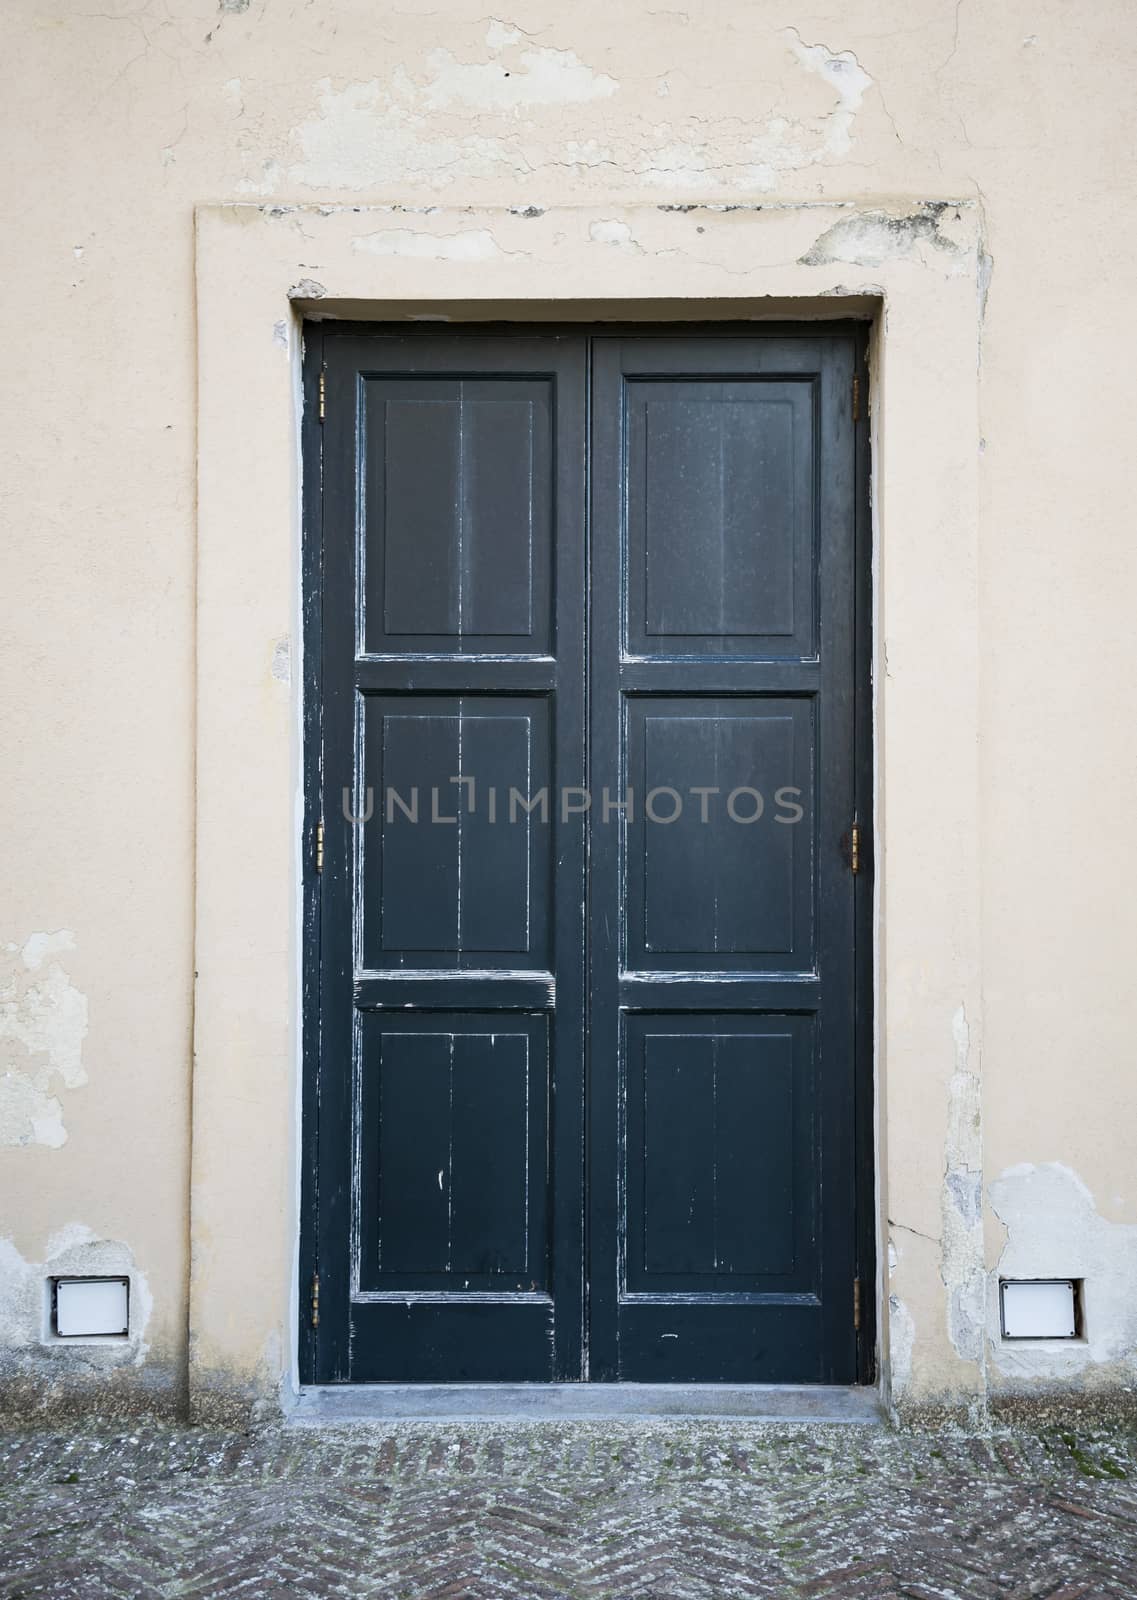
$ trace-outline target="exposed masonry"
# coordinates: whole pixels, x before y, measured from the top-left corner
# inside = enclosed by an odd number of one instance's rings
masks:
[[[701,192],[718,189],[774,193],[784,175],[848,159],[854,147],[857,123],[874,80],[852,51],[804,40],[794,27],[756,37],[755,107],[750,115],[705,114],[705,98],[663,76],[656,81],[656,99],[667,101],[667,115],[657,120],[640,111],[615,121],[602,110],[622,94],[621,82],[564,47],[536,46],[516,26],[488,18],[481,60],[460,60],[448,47],[429,50],[417,61],[400,62],[384,76],[342,85],[327,77],[314,83],[315,112],[289,132],[293,159],[266,158],[237,185],[245,195],[271,195],[286,186],[362,190],[399,182],[445,188],[457,181],[509,177],[522,182],[547,171],[586,175],[602,169],[652,187]],[[829,110],[786,114],[787,86],[796,70],[823,83],[834,98]],[[220,89],[231,105],[241,92],[232,79]]]
[[[55,957],[75,948],[74,934],[67,930],[31,934],[22,945],[4,945],[0,970],[0,1146],[42,1145],[57,1148],[67,1141],[60,1090],[79,1088],[88,1081],[81,1053],[88,1026],[88,1003]]]

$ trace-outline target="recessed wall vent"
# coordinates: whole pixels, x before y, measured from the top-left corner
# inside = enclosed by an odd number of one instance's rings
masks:
[[[1081,1285],[1078,1279],[1036,1279],[1032,1280],[1003,1280],[1000,1284],[1001,1318],[1002,1335],[1006,1339],[1075,1339],[1081,1336]]]
[[[53,1333],[60,1338],[97,1337],[127,1337],[129,1328],[129,1278],[116,1277],[56,1278],[51,1280],[51,1324]]]

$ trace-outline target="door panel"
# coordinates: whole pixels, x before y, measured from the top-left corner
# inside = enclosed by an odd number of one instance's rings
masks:
[[[629,375],[623,395],[627,460],[627,646],[629,654],[755,654],[802,655],[810,652],[813,640],[813,533],[815,517],[812,419],[814,374],[804,374],[796,381],[747,377],[721,382],[712,374],[695,382],[652,373],[641,380]]]
[[[583,1342],[583,823],[510,805],[511,797],[583,782],[585,349],[581,340],[449,338],[327,331],[319,346],[326,387],[323,453],[322,761],[325,856],[322,876],[318,1185],[320,1314],[311,1361],[323,1380],[542,1380],[580,1376]]]
[[[626,787],[643,800],[627,822],[627,847],[624,855],[626,922],[625,969],[672,969],[703,972],[735,970],[739,958],[760,957],[769,970],[804,971],[813,966],[813,834],[814,804],[812,702],[807,698],[624,696]]]
[[[590,844],[590,1357],[592,1377],[648,1381],[853,1381],[857,1370],[851,1293],[855,1271],[853,883],[839,843],[854,817],[854,433],[849,403],[856,350],[852,339],[597,337],[593,360],[590,768],[594,792],[632,788],[644,801],[593,827]]]
[[[537,793],[551,784],[550,697],[491,695],[448,697],[418,694],[363,696],[363,764],[373,809],[369,824],[361,829],[363,860],[363,946],[366,968],[505,966],[550,969],[550,895],[531,891],[551,878],[551,829],[517,803],[510,821],[509,795]],[[473,781],[474,810],[470,811],[468,786],[451,781],[462,774]],[[494,820],[490,821],[489,790],[494,788]]]
[[[857,573],[857,439],[848,404],[859,344],[852,330],[416,332],[320,325],[309,330],[310,361],[326,378],[325,421],[308,420],[306,503],[320,558],[309,566],[309,786],[326,824],[309,958],[307,1149],[303,1257],[319,1275],[319,1316],[303,1315],[302,1370],[315,1381],[854,1381],[858,1371],[853,1309],[859,1194],[871,1169],[853,1037],[868,1013],[855,988],[858,887],[843,849],[867,766],[865,578]]]
[[[363,1020],[359,1169],[361,1176],[359,1290],[549,1293],[548,1045],[545,1018],[442,1014],[390,1018],[371,1012]]]
[[[361,375],[362,424],[366,438],[361,509],[365,607],[360,631],[368,652],[548,653],[552,636],[553,504],[552,430],[555,382],[550,378]]]
[[[627,1190],[627,1294],[813,1293],[816,1102],[816,1048],[812,1017],[712,1015],[693,1017],[629,1015],[626,1022]]]

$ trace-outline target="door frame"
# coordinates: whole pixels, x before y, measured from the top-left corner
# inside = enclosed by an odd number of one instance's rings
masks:
[[[980,380],[984,364],[983,315],[990,270],[981,202],[944,191],[918,200],[842,195],[759,204],[606,199],[532,206],[443,203],[421,211],[390,204],[256,201],[205,203],[195,208],[193,293],[197,342],[193,906],[194,961],[187,1377],[191,1415],[225,1425],[281,1413],[298,1391],[295,1307],[299,1296],[302,927],[301,544],[302,321],[307,317],[364,320],[671,321],[870,318],[876,835],[888,837],[887,872],[876,872],[874,978],[877,1281],[875,1287],[882,1401],[897,1418],[917,1417],[929,1401],[967,1415],[988,1394],[984,1336],[956,1308],[986,1291],[990,1326],[997,1326],[998,1281],[985,1256],[984,1214],[960,1214],[957,1180],[984,1172],[983,1121],[957,1113],[980,1097],[983,1071],[980,682]],[[611,244],[614,219],[629,242]]]
[[[877,1152],[875,1147],[873,925],[875,871],[874,830],[872,641],[874,596],[871,509],[871,440],[868,401],[869,320],[770,322],[738,321],[539,322],[518,320],[467,320],[444,327],[447,339],[566,335],[666,339],[754,337],[854,339],[856,384],[854,408],[855,490],[854,525],[854,810],[862,826],[862,869],[854,879],[854,1116],[855,1232],[858,1319],[856,1349],[857,1383],[871,1385],[877,1378],[876,1259]],[[443,332],[436,323],[335,321],[304,323],[302,431],[303,501],[301,530],[303,793],[301,857],[301,1013],[302,1059],[298,1294],[294,1305],[300,1383],[327,1382],[319,1373],[319,1328],[313,1320],[313,1286],[319,1285],[319,1082],[321,1027],[320,875],[317,869],[317,826],[326,806],[321,771],[322,690],[323,447],[321,370],[325,336],[350,338],[384,333],[429,339]],[[588,660],[588,594],[591,566],[590,518],[586,518],[585,587],[585,656]],[[587,1172],[590,1120],[586,1102],[584,1163]],[[585,1032],[584,1083],[589,1083],[589,1035]],[[587,1303],[587,1219],[583,1265]]]

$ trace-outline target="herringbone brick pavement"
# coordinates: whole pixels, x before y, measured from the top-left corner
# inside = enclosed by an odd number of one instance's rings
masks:
[[[699,1422],[624,1421],[501,1425],[410,1424],[236,1436],[149,1428],[130,1433],[28,1433],[0,1438],[0,1598],[8,1600],[258,1600],[262,1597],[445,1600],[713,1600],[736,1596],[782,1600],[1137,1600],[1137,1441],[1122,1434],[958,1437],[890,1433],[884,1429]]]

